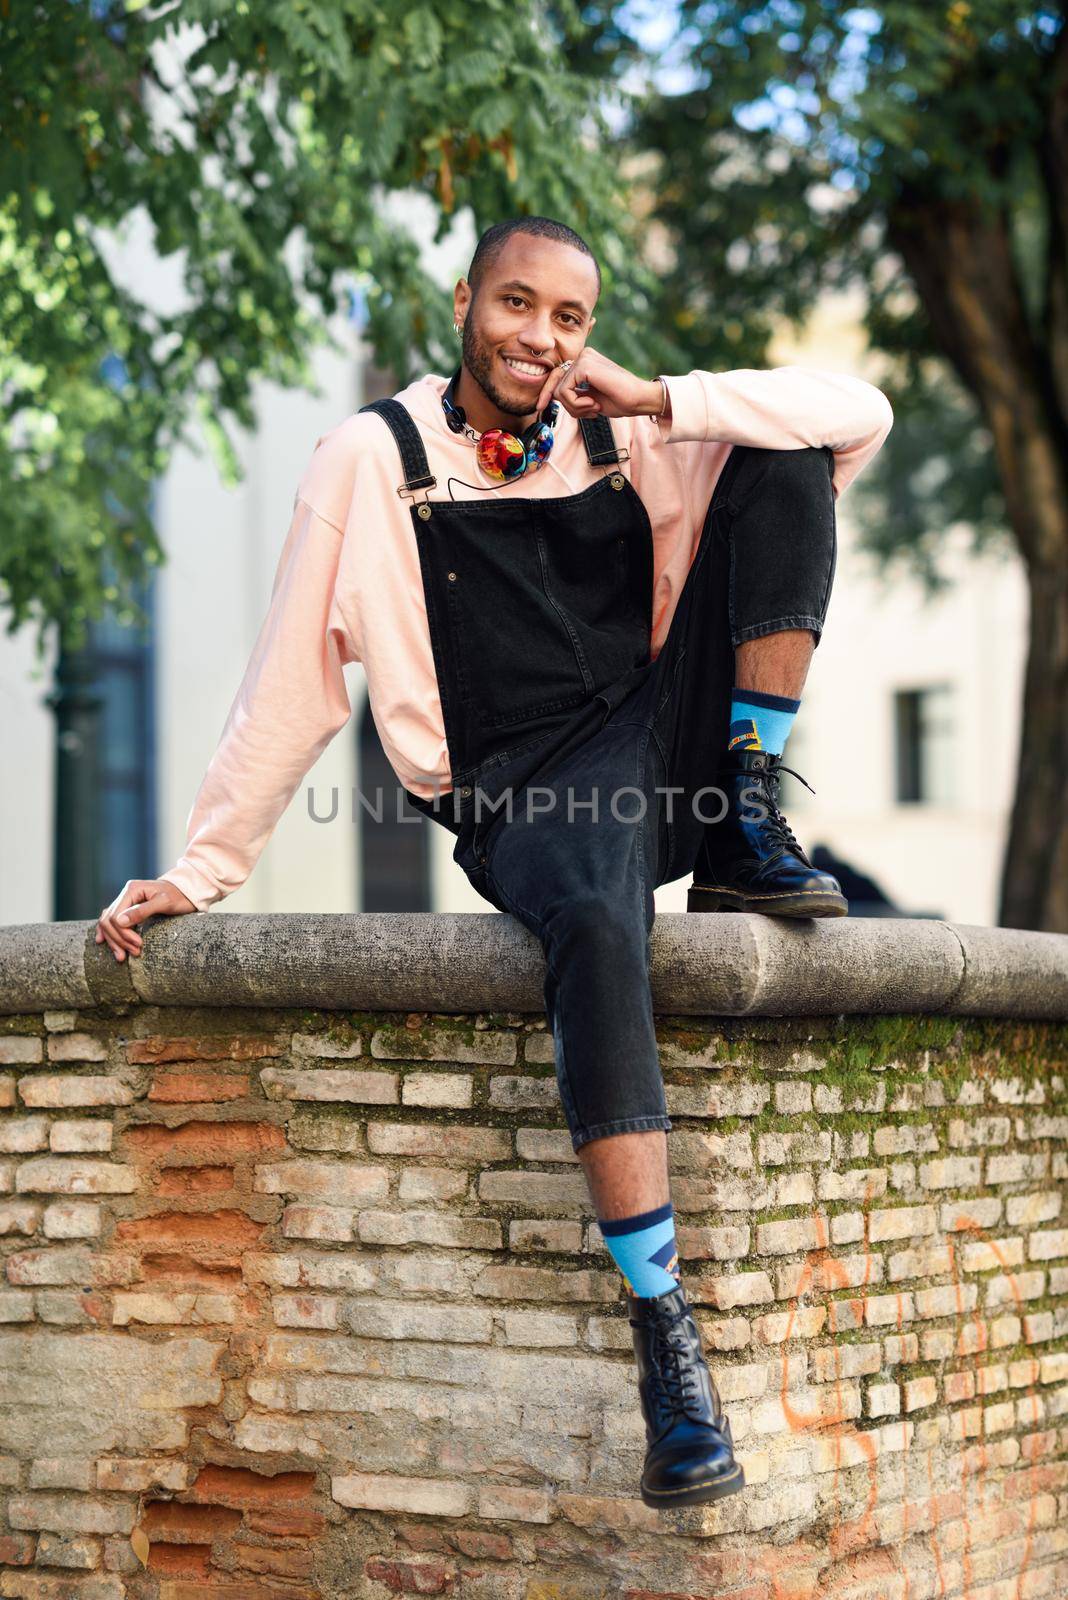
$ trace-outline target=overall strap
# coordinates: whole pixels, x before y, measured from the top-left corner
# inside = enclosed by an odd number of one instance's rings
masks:
[[[588,456],[591,465],[606,465],[628,459],[629,452],[620,450],[616,445],[609,417],[601,416],[579,419]]]
[[[405,476],[403,485],[397,492],[401,495],[409,495],[420,489],[428,489],[436,485],[436,478],[430,473],[429,464],[419,432],[407,408],[394,398],[381,398],[361,406],[360,412],[375,412],[385,420],[397,443]]]

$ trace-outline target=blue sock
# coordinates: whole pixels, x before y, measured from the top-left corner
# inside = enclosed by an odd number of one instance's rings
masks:
[[[618,1266],[628,1291],[641,1298],[652,1298],[678,1288],[680,1280],[672,1201],[656,1208],[624,1219],[598,1221],[607,1248]]]
[[[800,704],[800,700],[735,687],[732,691],[728,751],[755,749],[781,755]]]

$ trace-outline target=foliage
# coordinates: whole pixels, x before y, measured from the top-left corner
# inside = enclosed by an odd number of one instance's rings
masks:
[[[1057,238],[1056,213],[1068,201],[1044,157],[1052,112],[1056,52],[1064,46],[1064,6],[1020,0],[882,0],[864,8],[843,0],[680,0],[677,52],[691,79],[681,91],[658,94],[642,107],[627,133],[635,150],[658,152],[655,217],[668,230],[678,261],[663,283],[672,324],[689,340],[694,364],[711,368],[765,364],[774,327],[783,319],[799,327],[825,290],[862,290],[870,343],[886,357],[881,383],[895,407],[895,427],[883,449],[852,491],[870,548],[886,559],[904,550],[917,571],[935,584],[940,530],[967,521],[980,545],[1004,538],[1007,508],[966,339],[952,338],[951,313],[939,312],[895,249],[894,219],[914,204],[963,209],[1006,224],[1029,339],[1041,366],[1053,300],[1065,292],[1063,240]]]
[[[600,27],[587,27],[571,0],[561,0],[549,14],[530,0],[441,0],[409,6],[394,0],[186,0],[185,4],[72,0],[64,5],[4,6],[4,71],[0,85],[0,392],[0,485],[7,508],[0,574],[10,633],[32,619],[40,656],[53,625],[68,649],[82,642],[84,622],[110,604],[120,621],[144,620],[133,591],[163,555],[148,509],[152,485],[179,441],[200,452],[187,423],[195,417],[230,484],[241,476],[232,424],[254,428],[253,387],[260,380],[314,390],[309,358],[350,291],[364,298],[374,358],[405,381],[419,369],[447,370],[455,357],[450,295],[433,282],[390,200],[431,205],[438,243],[467,206],[479,230],[517,212],[560,217],[588,238],[602,261],[605,352],[633,366],[668,367],[683,358],[672,340],[650,336],[655,280],[641,262],[602,110],[610,76],[627,40],[606,11]],[[163,261],[174,258],[176,290],[148,300],[120,282],[121,240],[144,227]],[[616,41],[571,67],[566,49],[611,33]]]

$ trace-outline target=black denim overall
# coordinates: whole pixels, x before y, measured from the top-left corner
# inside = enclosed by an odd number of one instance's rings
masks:
[[[554,1039],[557,1082],[574,1149],[599,1136],[671,1128],[658,1056],[648,973],[654,887],[691,871],[708,814],[693,800],[715,781],[716,761],[726,742],[735,643],[783,628],[822,630],[834,570],[835,530],[830,450],[768,451],[735,446],[719,478],[667,636],[654,662],[649,660],[652,599],[652,531],[644,505],[620,467],[628,452],[616,448],[609,418],[579,419],[589,459],[604,475],[579,494],[536,499],[511,495],[464,501],[428,500],[435,483],[415,422],[400,402],[385,398],[361,408],[381,414],[396,438],[418,551],[453,787],[434,802],[404,790],[411,805],[456,834],[454,857],[481,896],[537,933],[546,956],[545,1004]]]

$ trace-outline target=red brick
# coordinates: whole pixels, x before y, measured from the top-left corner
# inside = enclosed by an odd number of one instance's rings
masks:
[[[215,1582],[200,1580],[193,1582],[179,1580],[161,1583],[159,1590],[159,1600],[269,1600],[294,1600],[321,1600],[320,1589],[286,1583],[272,1583],[269,1588],[260,1582],[229,1582],[221,1579]]]
[[[19,1085],[19,1094],[25,1106],[53,1108],[131,1105],[135,1098],[133,1090],[116,1076],[61,1074],[48,1074],[21,1078]]]
[[[248,1096],[250,1080],[248,1074],[156,1072],[147,1097],[149,1101],[167,1104],[204,1103],[231,1101]]]
[[[28,1565],[34,1560],[35,1538],[27,1533],[14,1533],[12,1534],[0,1534],[0,1566],[13,1566]]]
[[[200,1470],[188,1493],[198,1502],[209,1501],[213,1504],[264,1509],[284,1507],[311,1497],[315,1488],[315,1475],[311,1473],[289,1472],[269,1476],[245,1469],[208,1464]]]
[[[256,1060],[281,1055],[286,1047],[284,1041],[266,1036],[220,1036],[180,1037],[155,1036],[127,1042],[126,1059],[133,1064],[147,1064],[235,1060],[239,1061]]]
[[[756,1584],[749,1585],[740,1590],[732,1590],[729,1596],[725,1596],[723,1600],[779,1600],[779,1596],[764,1581]],[[687,1600],[687,1596],[682,1599]]]
[[[153,1543],[149,1545],[148,1571],[183,1577],[200,1577],[208,1575],[212,1548],[210,1544],[199,1545],[195,1544]]]
[[[72,1577],[31,1573],[0,1575],[0,1591],[6,1597],[16,1597],[20,1600],[102,1600],[118,1600],[125,1591],[119,1587],[119,1580],[115,1577],[82,1573]]]
[[[829,1531],[828,1544],[834,1558],[832,1565],[821,1570],[822,1593],[837,1594],[843,1586],[849,1592],[854,1580],[851,1554],[863,1553],[880,1543],[881,1534],[870,1503],[859,1516],[835,1522]],[[875,1466],[870,1460],[864,1470],[870,1492],[874,1488]],[[876,1588],[867,1591],[861,1590],[865,1600],[883,1600],[883,1590]]]
[[[19,1286],[45,1287],[101,1281],[100,1270],[101,1258],[92,1254],[84,1245],[74,1244],[19,1251],[7,1256],[5,1264],[9,1283]]]
[[[453,1566],[437,1558],[420,1561],[404,1561],[375,1556],[366,1561],[364,1570],[367,1577],[376,1580],[395,1592],[433,1595],[454,1591],[456,1573]]]
[[[1058,1437],[1055,1429],[1043,1433],[1029,1434],[1020,1439],[1020,1452],[1023,1459],[1030,1461],[1038,1460],[1044,1455],[1054,1454],[1058,1447]]]
[[[312,1576],[314,1560],[313,1553],[310,1549],[282,1549],[254,1546],[234,1546],[232,1552],[238,1565],[247,1571],[271,1574],[284,1577],[303,1578]]]
[[[398,1539],[413,1550],[424,1552],[430,1550],[444,1552],[447,1547],[444,1534],[444,1530],[429,1523],[395,1523],[394,1530]]]
[[[800,1570],[795,1568],[789,1571],[776,1572],[773,1581],[773,1600],[818,1600],[821,1593],[819,1575],[814,1569]]]
[[[998,1486],[1005,1499],[1031,1498],[1043,1492],[1055,1492],[1068,1484],[1068,1462],[1061,1461],[1043,1467],[1033,1465],[1007,1477]],[[1025,1447],[1030,1442],[1025,1439],[1022,1443]]]
[[[161,1173],[156,1184],[156,1192],[162,1196],[177,1196],[230,1191],[234,1184],[234,1171],[232,1167],[209,1166],[165,1168]]]
[[[169,1543],[202,1544],[216,1536],[230,1534],[239,1526],[241,1519],[240,1511],[216,1505],[192,1505],[169,1501],[154,1501],[147,1503],[139,1525],[151,1541],[164,1540]]]
[[[679,1594],[678,1589],[624,1589],[624,1600],[694,1600],[694,1595]],[[740,1600],[736,1595],[731,1595],[731,1600]]]
[[[699,1595],[703,1588],[710,1594],[719,1594],[719,1590],[729,1590],[732,1584],[741,1584],[753,1575],[753,1555],[749,1549],[737,1550],[717,1550],[706,1555],[695,1555],[687,1563],[687,1571]],[[758,1555],[767,1571],[775,1571],[775,1550],[770,1546],[763,1546]],[[715,1589],[708,1589],[708,1584],[715,1584]]]
[[[205,1265],[188,1256],[177,1254],[145,1254],[141,1262],[141,1276],[143,1280],[164,1281],[169,1287],[188,1286],[204,1287],[221,1290],[235,1290],[242,1287],[243,1279],[240,1269]]]
[[[186,1159],[191,1152],[201,1151],[208,1156],[232,1158],[244,1154],[254,1154],[273,1149],[285,1149],[284,1131],[274,1124],[239,1121],[212,1122],[192,1120],[172,1127],[157,1123],[139,1124],[126,1129],[124,1138],[133,1151],[153,1161],[173,1155]]]
[[[96,1322],[106,1325],[109,1319],[108,1304],[97,1295],[90,1293],[83,1293],[78,1296],[78,1303],[87,1317]],[[40,1307],[40,1296],[38,1302],[39,1317],[44,1315]]]
[[[507,1536],[470,1529],[460,1529],[448,1534],[448,1543],[465,1555],[473,1559],[506,1561],[514,1556],[514,1542]]]
[[[115,1241],[136,1242],[165,1247],[232,1246],[243,1248],[256,1242],[266,1225],[255,1221],[242,1212],[227,1210],[208,1213],[167,1212],[137,1219],[129,1219],[116,1224]]]
[[[322,1532],[326,1524],[323,1514],[279,1510],[273,1511],[250,1511],[246,1518],[246,1525],[251,1530],[278,1537],[312,1537]]]

